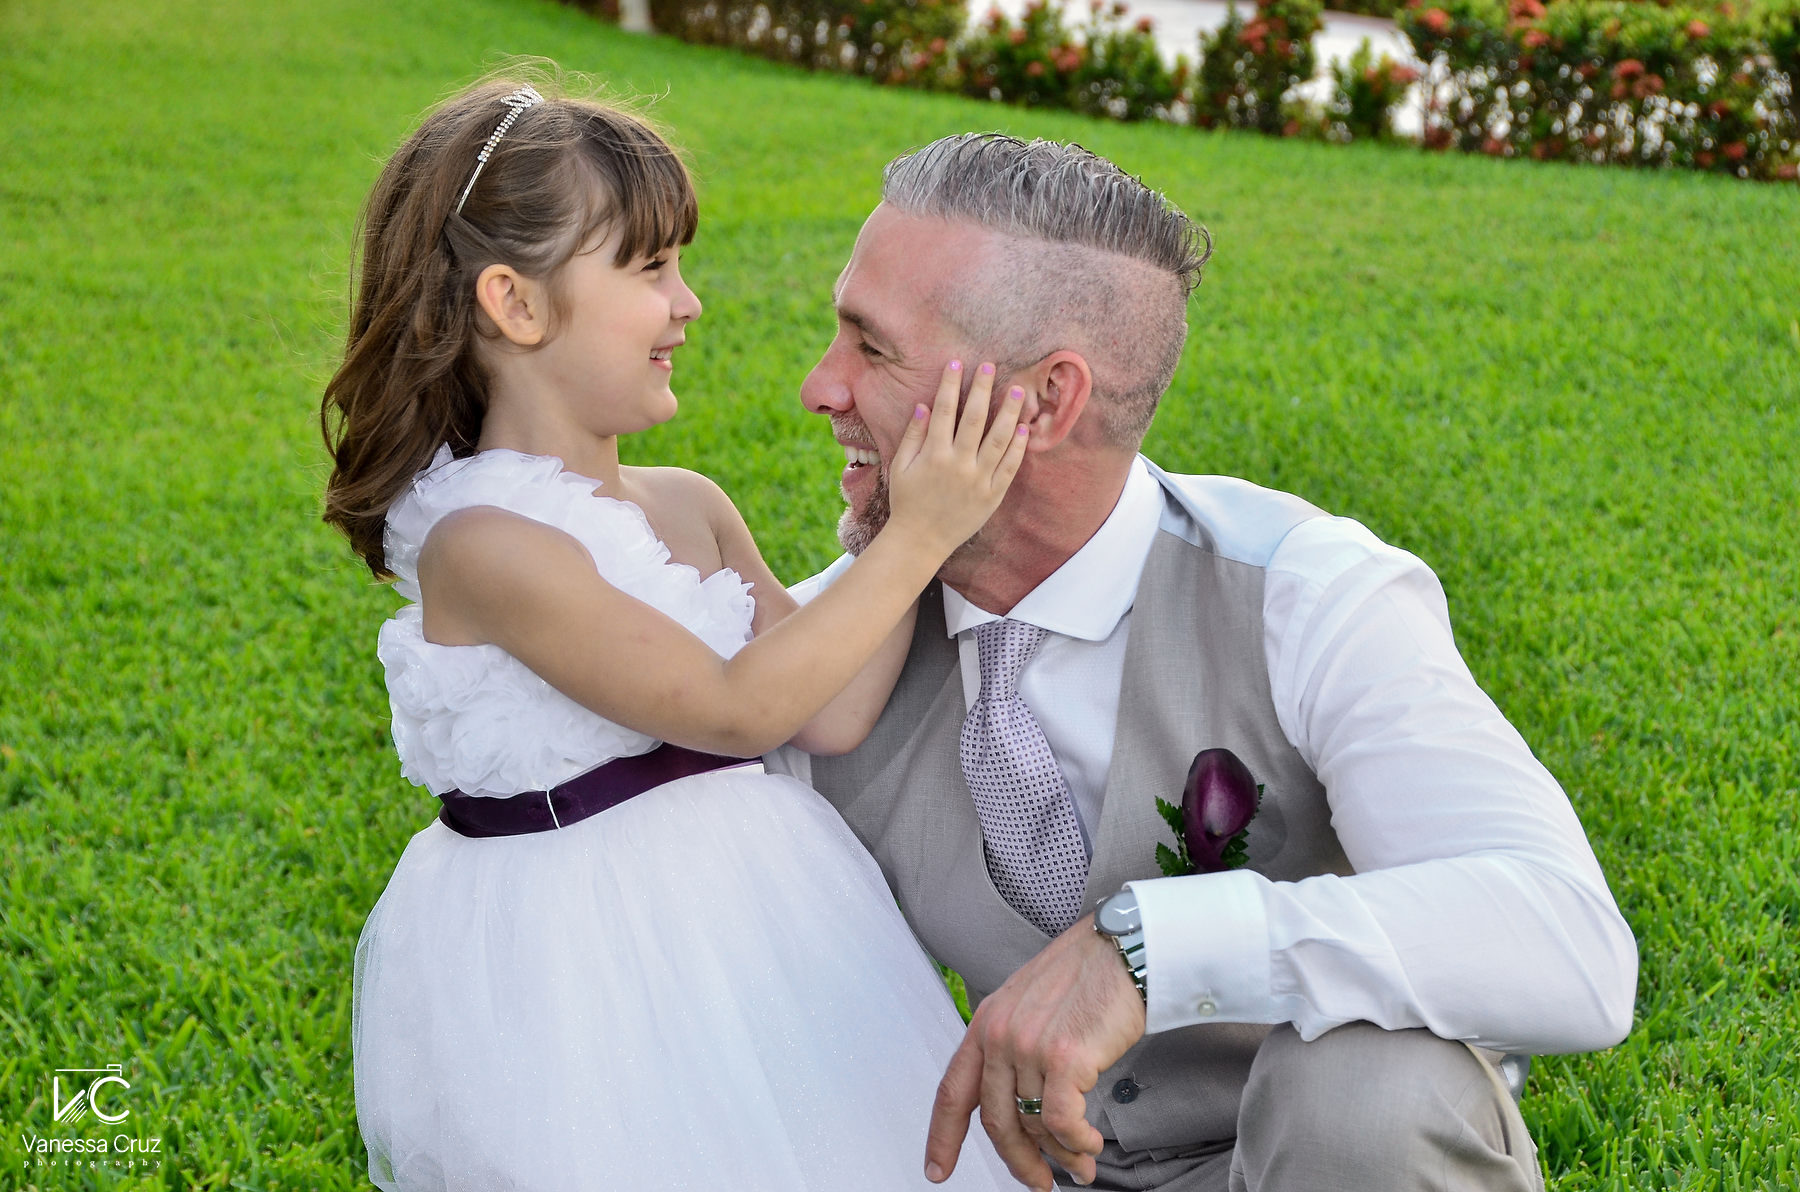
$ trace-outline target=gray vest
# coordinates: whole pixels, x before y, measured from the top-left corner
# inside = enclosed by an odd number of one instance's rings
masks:
[[[1174,838],[1154,807],[1157,796],[1176,802],[1194,754],[1215,745],[1232,748],[1266,789],[1248,838],[1249,867],[1277,881],[1351,871],[1330,823],[1324,790],[1278,725],[1270,692],[1262,629],[1263,570],[1216,554],[1207,533],[1166,487],[1167,515],[1149,553],[1131,615],[1114,749],[1084,899],[1086,909],[1131,880],[1160,877],[1154,848]],[[959,733],[965,710],[956,643],[947,637],[940,587],[925,592],[909,657],[888,706],[863,746],[843,757],[813,759],[813,784],[837,807],[878,861],[910,925],[931,954],[963,975],[974,1002],[991,992],[1049,941],[1000,897],[986,872],[982,834],[959,761]],[[1252,1059],[1268,1027],[1215,1023],[1146,1036],[1100,1079],[1088,1096],[1088,1119],[1127,1150],[1165,1153],[1235,1136],[1239,1101]]]

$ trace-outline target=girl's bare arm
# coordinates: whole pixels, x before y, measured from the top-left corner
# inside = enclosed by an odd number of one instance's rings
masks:
[[[432,608],[435,640],[498,644],[564,693],[610,720],[677,744],[737,756],[754,756],[789,740],[853,681],[890,639],[944,559],[982,524],[999,502],[1024,456],[1024,435],[1016,427],[1021,402],[1005,398],[993,425],[984,434],[989,394],[978,375],[958,425],[956,403],[960,374],[947,371],[929,419],[921,406],[889,469],[895,511],[887,526],[840,579],[805,607],[776,621],[727,661],[671,618],[600,579],[585,548],[565,533],[498,509],[459,510],[436,525],[420,555],[422,599]]]

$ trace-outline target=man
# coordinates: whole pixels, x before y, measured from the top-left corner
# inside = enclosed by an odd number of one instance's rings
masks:
[[[933,1110],[925,1173],[944,1178],[975,1110],[1017,1179],[1048,1189],[1055,1165],[1077,1183],[1116,1189],[1524,1189],[1542,1186],[1531,1140],[1493,1064],[1500,1052],[1568,1052],[1611,1046],[1629,1030],[1637,953],[1565,795],[1472,679],[1454,647],[1442,591],[1426,566],[1348,521],[1238,479],[1166,475],[1136,452],[1185,340],[1185,307],[1211,242],[1160,196],[1080,147],[968,134],[896,159],[835,291],[839,332],[801,391],[846,448],[844,546],[857,553],[886,520],[884,462],[948,359],[998,362],[996,393],[1022,388],[1030,453],[1002,507],[925,593],[903,675],[874,733],[848,756],[810,759],[810,777],[870,847],[926,948],[963,974],[978,1008]],[[1176,800],[1197,752],[1228,747],[1264,787],[1243,870],[1161,878],[1154,848],[1173,841],[1154,800]]]

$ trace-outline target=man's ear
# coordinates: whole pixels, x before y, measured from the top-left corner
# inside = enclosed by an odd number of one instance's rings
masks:
[[[542,288],[507,265],[496,263],[485,268],[476,279],[476,296],[479,307],[503,337],[515,345],[529,347],[542,343],[547,333],[546,297]]]
[[[1021,421],[1031,427],[1026,451],[1039,452],[1054,448],[1066,440],[1082,417],[1092,392],[1092,376],[1088,364],[1080,354],[1071,350],[1059,350],[1039,361],[1020,382],[1026,389],[1026,405]]]

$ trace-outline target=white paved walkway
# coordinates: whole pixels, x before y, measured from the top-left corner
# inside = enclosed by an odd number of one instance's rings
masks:
[[[1376,60],[1385,52],[1397,61],[1415,62],[1412,46],[1391,20],[1329,11],[1324,14],[1324,28],[1315,38],[1321,73],[1305,90],[1307,97],[1323,104],[1332,90],[1328,63],[1348,60],[1364,37],[1370,39]],[[1128,21],[1147,16],[1154,22],[1154,33],[1165,58],[1172,62],[1176,54],[1184,54],[1192,63],[1198,59],[1199,34],[1225,23],[1228,6],[1225,0],[1124,0],[1129,10]],[[1417,99],[1419,88],[1414,86],[1406,106],[1396,113],[1396,131],[1416,136],[1421,128],[1421,114]],[[994,0],[990,5],[971,0],[971,19],[980,20],[991,7],[997,7],[1016,20],[1026,7],[1027,0]],[[1086,0],[1063,0],[1070,25],[1086,20]],[[1247,19],[1254,9],[1254,0],[1247,0],[1239,6]]]

